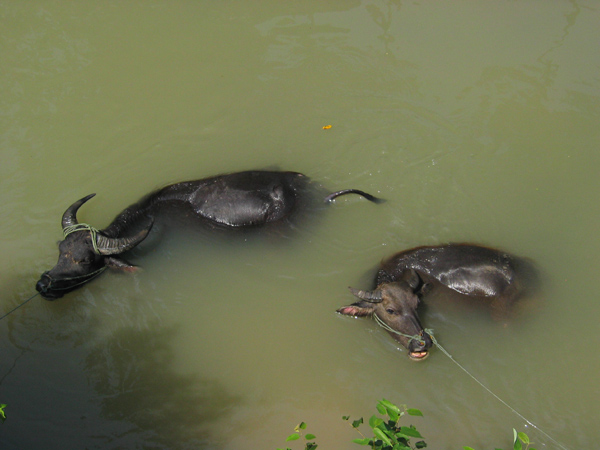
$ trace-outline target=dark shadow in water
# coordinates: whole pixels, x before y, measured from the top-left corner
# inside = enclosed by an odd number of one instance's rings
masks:
[[[99,297],[94,297],[84,290],[80,291],[56,302],[48,302],[38,297],[0,322],[0,333],[5,337],[0,344],[0,402],[8,403],[12,410],[4,429],[0,429],[0,448],[36,448],[42,438],[39,434],[29,434],[31,423],[39,422],[48,442],[46,448],[159,449],[179,450],[217,448],[210,436],[210,424],[229,416],[241,399],[230,394],[218,379],[207,378],[197,373],[184,374],[176,371],[174,342],[177,335],[176,327],[166,327],[156,321],[144,327],[119,328],[107,337],[105,327],[97,317]],[[10,280],[7,287],[18,294],[6,307],[13,307],[30,292],[25,291],[31,280],[27,277]],[[78,411],[88,411],[84,417],[77,417]],[[3,393],[11,393],[9,400]],[[28,376],[22,377],[25,369]]]
[[[175,356],[172,345],[176,332],[175,328],[164,328],[157,325],[148,329],[122,329],[94,347],[86,358],[85,363],[90,385],[100,397],[101,416],[106,419],[128,423],[131,427],[120,436],[105,437],[112,441],[126,435],[138,434],[141,441],[135,448],[159,448],[178,449],[211,447],[207,425],[227,415],[240,400],[234,396],[229,395],[219,381],[207,379],[195,374],[180,374],[173,370]]]

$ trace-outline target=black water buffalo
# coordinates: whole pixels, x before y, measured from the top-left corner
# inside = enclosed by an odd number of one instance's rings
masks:
[[[242,228],[257,227],[281,220],[289,216],[306,197],[315,194],[308,187],[308,178],[301,173],[274,171],[247,171],[170,185],[148,195],[119,214],[106,229],[98,230],[86,224],[79,224],[76,215],[79,208],[96,194],[91,194],[73,203],[63,214],[62,221],[64,240],[60,242],[58,262],[52,269],[42,274],[35,287],[44,298],[51,300],[58,298],[91,280],[108,267],[131,271],[137,268],[116,256],[136,246],[146,238],[152,227],[155,217],[160,214],[161,208],[169,208],[168,214],[191,216],[206,224],[220,228]],[[360,190],[348,189],[329,194],[324,198],[327,203],[339,196],[351,193],[358,194],[376,203],[381,200]]]
[[[373,291],[351,290],[361,301],[338,309],[339,313],[356,317],[371,315],[399,342],[408,349],[409,358],[416,360],[421,360],[428,356],[428,350],[432,345],[431,337],[423,330],[417,312],[421,297],[436,285],[442,285],[463,295],[490,300],[493,314],[498,317],[508,312],[512,304],[530,288],[534,287],[536,277],[535,270],[529,262],[499,250],[468,244],[447,244],[449,245],[419,247],[401,252],[382,262],[375,278]]]

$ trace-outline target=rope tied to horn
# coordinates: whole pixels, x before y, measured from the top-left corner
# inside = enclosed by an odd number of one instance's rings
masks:
[[[101,254],[98,248],[97,243],[97,235],[99,232],[99,230],[86,223],[80,223],[78,224],[70,225],[63,228],[63,235],[65,239],[69,234],[79,231],[89,231],[91,235],[91,239],[94,253]]]

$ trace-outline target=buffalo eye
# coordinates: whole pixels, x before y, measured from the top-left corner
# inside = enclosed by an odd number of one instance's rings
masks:
[[[390,308],[386,309],[386,312],[391,315],[395,314],[395,310],[394,310]]]

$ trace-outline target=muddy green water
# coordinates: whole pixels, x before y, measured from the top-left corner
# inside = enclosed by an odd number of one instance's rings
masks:
[[[0,322],[0,403],[6,403],[8,420],[0,427],[0,449],[276,449],[301,419],[323,449],[354,449],[357,435],[340,416],[369,417],[380,397],[421,409],[426,417],[412,420],[434,449],[510,447],[513,427],[527,432],[539,448],[560,448],[484,391],[438,350],[422,363],[413,363],[372,320],[341,317],[334,310],[353,301],[347,286],[368,287],[371,270],[383,256],[417,245],[467,241],[498,247],[535,260],[545,277],[542,295],[527,302],[519,319],[503,328],[484,313],[451,303],[434,294],[422,319],[455,358],[505,401],[569,449],[594,448],[598,441],[600,346],[598,319],[600,152],[600,13],[597,1],[478,1],[434,2],[418,1],[211,2],[207,1],[0,1],[0,253],[0,316],[33,294],[38,275],[56,263],[61,214],[73,201],[94,191],[98,195],[81,209],[80,220],[102,228],[123,208],[149,191],[168,183],[243,169],[276,167],[303,172],[329,189],[360,188],[388,199],[378,206],[352,196],[340,200],[291,233],[220,239],[191,231],[165,234],[155,245],[137,248],[129,258],[145,268],[137,276],[109,273],[55,303],[36,298]]]

